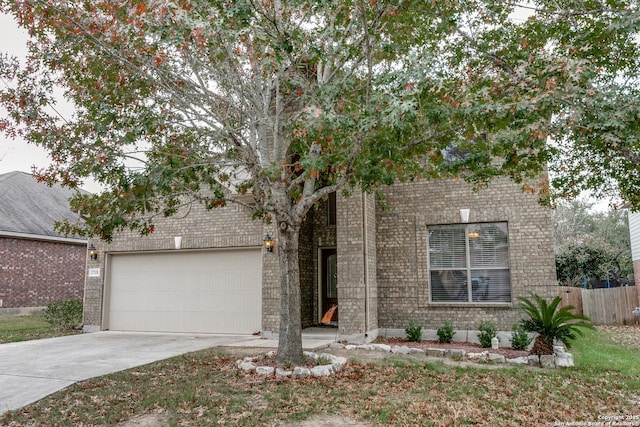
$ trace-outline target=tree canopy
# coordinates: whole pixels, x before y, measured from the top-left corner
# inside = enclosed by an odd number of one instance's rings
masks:
[[[628,283],[628,279],[633,276],[633,266],[631,254],[629,227],[626,210],[620,210],[592,211],[593,203],[578,199],[571,202],[558,205],[554,211],[554,231],[557,275],[561,285],[568,286],[583,286],[587,280],[587,286],[592,286],[592,280]]]
[[[548,201],[557,194],[569,198],[584,188],[620,193],[623,199],[638,205],[637,77],[639,12],[636,1],[532,1],[525,4],[497,1],[324,0],[129,0],[88,1],[0,0],[0,11],[12,14],[31,36],[26,63],[2,56],[0,76],[6,84],[0,91],[0,101],[9,114],[0,121],[0,130],[49,149],[53,164],[38,176],[76,188],[88,176],[105,186],[102,194],[78,195],[71,204],[86,215],[80,224],[63,224],[62,230],[109,238],[125,227],[151,234],[155,216],[173,214],[181,204],[199,202],[210,208],[244,201],[233,195],[251,194],[254,216],[278,222],[283,295],[294,295],[290,303],[283,302],[281,317],[296,317],[295,311],[284,314],[295,303],[297,232],[308,209],[331,192],[357,187],[369,192],[393,181],[461,176],[481,188],[496,176],[507,176]],[[57,86],[76,109],[72,117],[60,117],[55,109]],[[552,161],[554,187],[543,177],[548,161]]]

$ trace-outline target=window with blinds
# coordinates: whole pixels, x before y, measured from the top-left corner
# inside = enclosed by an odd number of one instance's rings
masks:
[[[429,245],[429,267],[431,302],[511,302],[511,291],[508,261],[508,234],[507,223],[479,223],[477,224],[461,224],[432,226],[428,227]]]

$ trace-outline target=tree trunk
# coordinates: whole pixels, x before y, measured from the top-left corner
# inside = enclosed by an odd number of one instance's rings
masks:
[[[546,337],[542,335],[538,335],[535,340],[532,348],[529,354],[540,355],[554,355],[553,340],[551,343],[547,342]]]
[[[301,317],[301,299],[298,242],[300,225],[296,224],[293,225],[283,221],[278,223],[278,235],[277,248],[280,271],[280,295],[281,303],[279,337],[277,356],[277,362],[281,364],[294,363],[301,363],[303,359],[302,341],[301,332],[302,328]]]

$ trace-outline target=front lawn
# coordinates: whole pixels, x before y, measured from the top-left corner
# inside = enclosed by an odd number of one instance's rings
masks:
[[[5,343],[47,338],[78,333],[80,331],[74,331],[60,332],[56,331],[52,325],[45,320],[44,315],[40,314],[34,315],[15,316],[7,315],[0,316],[0,344]]]
[[[247,426],[291,424],[317,415],[333,414],[333,418],[356,420],[373,425],[423,425],[430,426],[487,425],[513,426],[550,425],[574,422],[597,423],[613,416],[632,417],[640,415],[640,354],[612,341],[602,332],[590,332],[574,347],[575,369],[546,370],[523,367],[460,367],[395,356],[374,364],[351,362],[340,374],[320,379],[277,381],[239,373],[234,365],[235,356],[214,350],[201,351],[80,383],[20,410],[5,414],[0,423],[12,426],[43,425],[116,425],[136,417],[144,416],[162,420],[162,425],[201,426],[220,425]],[[364,358],[363,353],[354,352],[354,357]]]

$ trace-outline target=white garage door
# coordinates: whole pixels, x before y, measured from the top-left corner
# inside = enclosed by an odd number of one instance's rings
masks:
[[[261,250],[252,248],[233,250],[169,252],[161,253],[111,255],[110,260],[110,285],[109,290],[107,328],[112,330],[135,331],[212,333],[253,333],[261,330]]]

